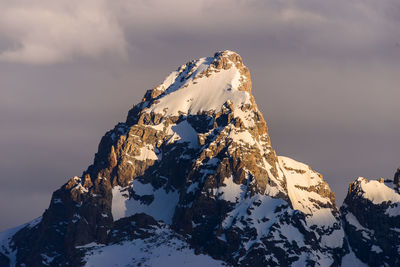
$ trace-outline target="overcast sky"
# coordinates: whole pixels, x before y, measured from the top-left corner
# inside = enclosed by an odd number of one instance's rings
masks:
[[[400,122],[400,2],[396,0],[343,0],[255,1],[223,0],[173,1],[151,0],[142,1],[56,0],[2,0],[0,4],[0,172],[0,230],[21,224],[41,215],[48,206],[51,194],[71,177],[80,174],[92,161],[101,137],[117,123],[124,120],[129,109],[141,99],[145,92],[158,84],[172,71],[189,60],[212,55],[215,51],[229,49],[239,53],[252,73],[253,92],[267,122],[273,146],[279,155],[285,155],[308,164],[323,175],[337,195],[337,204],[341,204],[349,183],[359,176],[370,178],[392,178],[395,170],[400,164]]]

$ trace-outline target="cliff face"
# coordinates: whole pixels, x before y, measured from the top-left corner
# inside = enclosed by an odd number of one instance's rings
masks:
[[[332,190],[322,177],[308,166],[286,157],[278,157],[271,145],[267,126],[251,92],[251,80],[249,71],[238,54],[225,50],[212,56],[189,62],[170,74],[162,84],[147,92],[141,102],[129,111],[126,122],[118,124],[102,138],[93,163],[80,177],[74,177],[53,194],[49,207],[40,218],[19,228],[2,233],[0,237],[0,261],[29,266],[55,266],[59,265],[78,266],[108,266],[113,262],[120,266],[157,266],[157,261],[179,262],[183,257],[192,266],[197,263],[217,265],[225,264],[236,266],[321,266],[340,265],[344,255],[350,252]]]

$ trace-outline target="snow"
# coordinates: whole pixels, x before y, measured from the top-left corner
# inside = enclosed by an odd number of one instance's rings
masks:
[[[354,215],[350,212],[348,212],[345,216],[346,221],[350,224],[355,227],[357,231],[362,231],[361,234],[362,234],[364,238],[368,239],[372,237],[374,235],[374,231],[366,228],[362,226]]]
[[[213,166],[217,166],[219,164],[220,160],[221,159],[215,158],[211,158],[207,161],[206,165]]]
[[[333,266],[333,260],[329,255],[325,254],[322,254],[320,253],[316,255],[319,255],[313,260],[316,260],[316,266],[326,267],[329,266]]]
[[[171,129],[174,133],[170,139],[170,141],[177,141],[182,143],[186,141],[189,145],[189,147],[194,148],[198,147],[198,135],[197,133],[191,125],[185,120],[176,125],[171,127]]]
[[[174,71],[168,75],[163,82],[157,89],[160,90],[164,91],[165,90],[172,85],[175,81],[179,74],[179,72],[178,71]]]
[[[341,267],[368,267],[368,265],[364,263],[359,259],[357,258],[355,254],[351,249],[351,246],[350,249],[350,253],[346,254],[342,259]]]
[[[287,204],[284,200],[272,198],[266,195],[257,194],[250,198],[242,199],[231,212],[228,213],[226,218],[222,223],[222,227],[226,229],[232,226],[233,222],[236,221],[235,227],[244,228],[244,225],[240,222],[242,217],[248,224],[256,229],[258,237],[260,237],[268,233],[270,226],[275,223],[277,218],[275,211],[278,206]],[[248,214],[248,210],[252,209],[250,214]],[[266,220],[262,220],[265,218]]]
[[[145,127],[150,127],[158,131],[162,131],[164,129],[165,125],[164,123],[160,123],[157,125],[145,125]]]
[[[82,193],[86,193],[88,192],[88,188],[87,190],[86,188],[82,186],[81,182],[82,182],[81,178],[77,176],[73,176],[75,177],[71,178],[77,182],[76,186],[71,190],[78,190]]]
[[[296,161],[287,157],[279,156],[278,159],[286,178],[288,194],[294,209],[299,210],[307,215],[306,220],[308,225],[317,225],[322,227],[331,226],[335,223],[338,223],[338,219],[333,215],[331,208],[320,208],[315,206],[315,201],[325,204],[332,202],[328,197],[324,197],[314,192],[309,192],[306,190],[312,186],[325,186],[321,177],[315,172],[310,169],[310,167],[305,164]],[[334,243],[338,243],[341,241],[333,241]],[[327,241],[329,245],[331,241]]]
[[[134,157],[135,159],[140,160],[144,160],[148,159],[153,160],[157,160],[159,159],[157,155],[154,150],[154,147],[148,144],[143,147],[140,148],[140,155]]]
[[[234,109],[234,115],[236,119],[237,117],[241,119],[243,123],[246,128],[250,128],[255,126],[255,123],[253,117],[254,116],[252,111],[250,110],[243,111],[241,108],[238,108]]]
[[[307,260],[309,259],[309,255],[306,253],[302,253],[297,261],[294,262],[290,265],[293,267],[302,267],[307,266]]]
[[[25,224],[0,232],[0,252],[7,256],[9,258],[10,262],[10,267],[14,267],[16,265],[16,261],[17,249],[13,250],[10,246],[11,245],[10,243],[11,239],[17,232],[25,227],[27,227],[31,228],[35,226],[40,223],[42,217],[39,217]]]
[[[160,266],[189,266],[193,267],[216,266],[214,267],[226,266],[222,261],[214,260],[209,256],[201,254],[196,255],[193,249],[190,248],[188,244],[175,236],[172,233],[168,228],[156,230],[152,237],[145,239],[136,239],[132,241],[126,241],[121,243],[104,246],[93,247],[87,252],[85,257],[86,267],[131,266],[150,266],[155,267]]]
[[[196,182],[191,183],[189,187],[187,188],[186,192],[187,194],[191,193],[195,193],[195,191],[198,187],[199,186],[199,182],[196,181]]]
[[[13,235],[25,226],[26,225],[22,225],[17,227],[16,227],[5,231],[0,233],[0,252],[6,255],[10,260],[10,267],[14,267],[16,263],[16,260],[17,250],[12,250],[9,245],[9,241],[10,242]]]
[[[360,182],[361,188],[363,192],[362,191],[362,196],[370,201],[375,204],[380,204],[384,202],[390,202],[395,203],[400,202],[400,194],[396,193],[396,191],[387,186],[383,183],[378,182],[380,181],[373,180],[369,181],[364,178],[361,177],[356,181]]]
[[[253,136],[247,131],[240,131],[232,130],[229,135],[230,138],[234,141],[238,143],[246,143],[252,146],[253,145],[255,144],[255,140]]]
[[[334,216],[333,217],[332,210],[329,208],[322,208],[314,211],[311,215],[306,217],[307,225],[311,225],[309,226],[316,225],[322,227],[330,227],[339,222]]]
[[[177,204],[179,200],[179,195],[177,191],[171,190],[167,192],[164,188],[154,189],[151,184],[143,184],[137,180],[133,180],[132,188],[135,194],[139,196],[153,196],[154,198],[150,204],[147,204],[133,198],[129,198],[127,188],[122,188],[119,186],[115,186],[112,190],[113,195],[112,206],[112,214],[115,221],[121,218],[130,216],[139,213],[145,213],[153,217],[157,220],[161,220],[168,224],[172,223],[172,218]]]
[[[311,186],[316,186],[322,179],[306,165],[302,163],[296,161],[287,157],[279,156],[278,159],[283,171],[286,178],[288,194],[292,204],[293,208],[301,211],[306,214],[312,214],[314,211],[314,206],[310,199],[317,200],[323,203],[327,203],[330,199],[323,198],[319,195],[314,192],[308,192],[298,187],[303,187],[308,188]]]
[[[153,194],[153,187],[150,183],[144,184],[137,180],[133,180],[132,185],[133,189],[135,193],[136,194],[141,196],[144,195],[149,195]]]
[[[48,265],[51,264],[54,259],[54,257],[51,257],[45,254],[40,254],[41,258],[43,259],[42,262],[44,265]]]
[[[344,231],[341,227],[340,229],[335,229],[332,233],[323,235],[321,237],[321,243],[322,245],[327,247],[334,248],[342,247],[345,235]]]
[[[290,243],[295,242],[296,242],[299,247],[301,247],[305,246],[304,241],[304,236],[299,231],[299,229],[291,225],[285,224],[281,224],[280,227],[281,234],[283,234],[287,239]],[[278,237],[277,240],[281,239],[282,238]]]
[[[378,254],[383,252],[383,251],[379,246],[373,245],[372,244],[371,251],[372,251]]]
[[[392,217],[399,216],[400,216],[400,205],[398,204],[396,204],[396,205],[388,207],[386,211],[385,210],[385,214]]]
[[[62,200],[58,198],[54,198],[53,200],[53,204],[58,204],[62,203]]]
[[[345,216],[346,221],[348,222],[356,228],[358,229],[356,230],[368,230],[362,226],[354,215],[350,212],[348,212]]]
[[[234,203],[241,199],[241,195],[244,191],[246,186],[234,183],[233,178],[231,175],[229,178],[225,178],[223,182],[225,184],[217,189],[216,196],[219,196],[219,199],[221,199]]]
[[[320,187],[326,186],[317,172],[312,171],[310,167],[305,164],[296,161],[286,157],[279,156],[278,159],[282,170],[286,178],[288,195],[294,209],[301,211],[306,215],[306,223],[309,227],[316,226],[322,229],[328,230],[335,227],[335,225],[340,224],[340,220],[335,216],[332,208],[323,208],[320,204],[316,205],[316,203],[329,204],[333,204],[328,196],[324,197],[315,192],[311,191],[309,193],[308,189],[313,186]],[[334,229],[330,234],[326,233],[321,236],[321,246],[332,248],[342,247],[345,234],[342,228],[338,229]]]
[[[33,228],[34,227],[40,223],[42,219],[42,216],[39,217],[31,221],[26,224],[24,224],[30,228]]]
[[[119,186],[115,186],[112,190],[112,196],[113,194],[112,201],[112,213],[114,220],[115,221],[121,218],[126,217],[126,206],[125,201],[126,203],[127,198],[125,195],[129,193],[127,192],[123,192],[124,190]]]
[[[318,185],[322,180],[316,172],[312,171],[308,165],[302,163],[290,158],[282,156],[278,156],[278,160],[283,168],[285,175],[288,175],[287,179],[290,184],[294,186],[295,185],[303,187],[308,187]]]
[[[393,228],[390,228],[390,230],[395,231],[399,233],[400,233],[400,228],[395,228],[397,227]]]
[[[97,242],[93,242],[80,246],[76,246],[77,249],[86,248],[90,248],[95,247],[104,246],[104,245],[96,243]]]
[[[162,98],[148,109],[147,112],[160,113],[166,115],[173,115],[177,116],[181,113],[186,114],[197,114],[202,111],[219,110],[226,101],[231,100],[236,107],[246,103],[250,103],[250,95],[246,92],[238,90],[240,77],[240,73],[233,63],[232,67],[226,70],[222,69],[217,72],[213,72],[209,77],[204,76],[199,78],[199,74],[211,67],[212,58],[202,58],[197,61],[192,75],[183,81],[180,81],[181,74],[177,77],[175,73],[171,76],[176,77],[174,83],[170,85],[170,80],[166,83],[159,86],[164,87],[169,87]]]

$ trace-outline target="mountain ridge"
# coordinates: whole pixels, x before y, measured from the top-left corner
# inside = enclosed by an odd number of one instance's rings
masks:
[[[195,255],[202,254],[204,261],[235,266],[306,266],[343,266],[349,262],[371,261],[348,238],[353,236],[346,215],[346,206],[340,212],[335,203],[334,194],[321,175],[306,165],[286,157],[278,156],[271,145],[267,126],[251,92],[251,79],[249,71],[238,54],[229,50],[215,53],[213,57],[203,58],[186,63],[170,74],[159,86],[147,91],[141,102],[128,111],[126,122],[118,124],[101,139],[94,161],[79,177],[75,176],[53,193],[50,205],[41,218],[13,232],[4,232],[0,249],[0,261],[9,259],[11,265],[42,266],[57,265],[90,266],[106,255],[100,252],[154,245],[166,252],[172,246],[171,239],[180,244],[174,254],[177,258],[193,256],[193,262],[200,261]],[[128,258],[123,264],[155,264],[150,257],[155,250],[146,250],[134,259]],[[158,259],[174,260],[166,255],[158,254]],[[165,236],[159,243],[153,237],[158,235]],[[388,208],[397,210],[398,206],[389,203]],[[389,263],[397,263],[399,259],[393,256]],[[382,256],[379,262],[388,262]],[[349,245],[356,248],[355,255]],[[395,215],[394,226],[399,222]],[[354,195],[354,187],[348,193]],[[350,236],[344,232],[350,228]]]

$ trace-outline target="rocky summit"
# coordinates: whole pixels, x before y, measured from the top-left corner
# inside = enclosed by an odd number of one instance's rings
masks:
[[[26,224],[0,233],[0,266],[256,266],[362,266],[366,264],[373,266],[399,266],[400,196],[398,192],[399,174],[395,177],[395,186],[388,186],[388,181],[370,181],[360,178],[350,185],[348,195],[341,209],[336,208],[334,194],[321,175],[305,164],[277,155],[271,144],[266,123],[253,97],[250,73],[237,52],[223,51],[208,57],[190,61],[173,72],[158,86],[146,92],[141,102],[129,110],[126,122],[118,124],[101,139],[94,161],[80,176],[73,177],[52,195],[49,207],[42,216]]]

